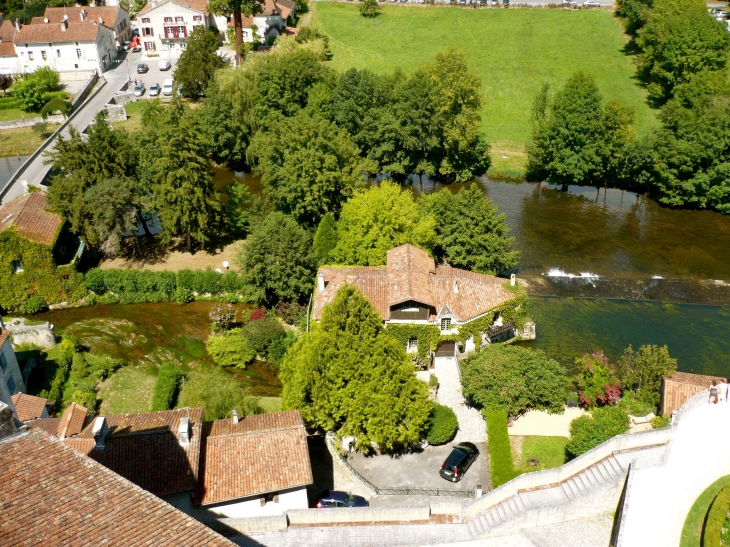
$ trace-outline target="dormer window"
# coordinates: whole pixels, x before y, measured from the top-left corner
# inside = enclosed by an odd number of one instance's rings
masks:
[[[451,328],[451,318],[445,317],[446,318],[442,318],[440,323],[441,331],[449,331]]]
[[[417,312],[419,311],[419,307],[417,303],[412,301],[408,301],[410,302],[405,302],[401,304],[401,311],[406,312]]]

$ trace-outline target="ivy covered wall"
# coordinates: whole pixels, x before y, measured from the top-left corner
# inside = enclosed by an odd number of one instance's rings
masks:
[[[87,293],[82,275],[77,272],[73,266],[64,266],[58,269],[54,262],[51,246],[34,243],[17,235],[15,228],[11,227],[0,233],[0,309],[5,312],[16,311],[27,298],[37,295],[43,297],[48,304],[79,300]],[[13,261],[19,262],[24,271],[19,273],[14,273]]]

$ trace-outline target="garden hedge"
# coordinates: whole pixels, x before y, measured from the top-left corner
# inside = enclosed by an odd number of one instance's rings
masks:
[[[168,410],[174,407],[175,400],[183,375],[179,368],[173,363],[168,362],[162,364],[159,370],[157,380],[153,392],[152,406],[151,411],[159,411]]]
[[[453,410],[447,406],[436,404],[431,411],[429,418],[429,427],[427,431],[426,438],[429,444],[434,445],[441,445],[446,443],[453,439],[458,427],[458,420]]]
[[[730,485],[723,488],[715,498],[712,503],[706,517],[705,524],[702,536],[702,547],[716,547],[720,545],[725,545],[725,543],[721,543],[721,536],[724,525],[730,511]]]
[[[506,409],[498,408],[496,409],[485,409],[483,412],[487,423],[488,443],[488,447],[490,458],[490,463],[492,487],[495,488],[507,482],[516,476],[512,455],[510,441],[508,433],[508,417]]]

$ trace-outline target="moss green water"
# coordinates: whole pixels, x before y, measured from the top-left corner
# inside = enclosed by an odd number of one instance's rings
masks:
[[[664,304],[659,302],[541,297],[532,297],[529,302],[530,314],[537,323],[537,340],[528,344],[537,349],[541,349],[564,364],[571,366],[575,358],[586,352],[602,349],[614,362],[625,348],[631,343],[635,348],[643,344],[667,345],[672,356],[678,359],[679,371],[730,376],[730,307]]]

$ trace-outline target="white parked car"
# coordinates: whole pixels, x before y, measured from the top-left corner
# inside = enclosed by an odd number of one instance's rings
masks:
[[[600,3],[595,0],[586,0],[583,4],[584,7],[600,7],[601,5]]]
[[[173,79],[167,79],[163,82],[162,93],[163,95],[168,96],[172,95],[173,91]]]
[[[171,62],[168,60],[161,60],[159,63],[159,70],[163,71],[170,70],[171,66]]]
[[[150,86],[148,94],[151,97],[157,97],[160,93],[160,85],[157,83],[152,83]]]

